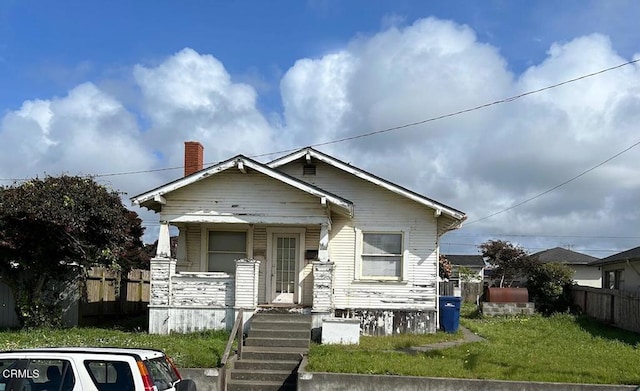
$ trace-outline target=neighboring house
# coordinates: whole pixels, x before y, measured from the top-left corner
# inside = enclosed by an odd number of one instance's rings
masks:
[[[450,279],[452,281],[460,281],[460,269],[466,269],[469,273],[467,282],[482,282],[484,279],[484,274],[486,265],[481,255],[451,255],[449,254],[445,256],[452,266],[452,271]]]
[[[531,257],[545,263],[552,262],[564,264],[571,268],[574,272],[573,277],[574,282],[578,285],[601,288],[601,272],[595,267],[591,266],[591,263],[599,259],[598,258],[570,250],[559,247],[557,247],[532,254]]]
[[[244,309],[246,319],[260,306],[294,307],[313,315],[315,328],[325,316],[358,316],[364,333],[435,332],[437,317],[439,238],[448,231],[459,228],[466,216],[463,212],[406,189],[311,148],[305,148],[264,165],[241,154],[203,170],[203,146],[196,142],[185,142],[185,177],[131,198],[133,204],[158,212],[161,224],[157,254],[151,261],[150,333],[184,332],[193,330],[231,328],[236,310]],[[169,256],[169,225],[179,230],[176,259]]]
[[[590,263],[590,266],[598,268],[602,278],[602,288],[609,289],[614,289],[633,293],[640,294],[640,247],[636,247],[610,256],[602,259],[596,260]]]

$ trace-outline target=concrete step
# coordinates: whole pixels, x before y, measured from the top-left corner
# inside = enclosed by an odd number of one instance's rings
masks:
[[[292,314],[286,313],[255,313],[252,318],[252,323],[256,321],[259,322],[267,321],[270,322],[279,322],[298,323],[302,323],[311,325],[312,319],[310,315]]]
[[[250,370],[284,370],[292,372],[292,371],[296,370],[300,363],[299,360],[288,360],[290,361],[282,360],[268,360],[270,361],[262,360],[249,360],[243,358],[243,360],[235,361],[233,363],[233,370],[239,369]]]
[[[311,329],[311,323],[299,322],[276,321],[268,320],[263,320],[253,321],[253,319],[250,326],[250,330],[292,330],[303,331],[301,330],[310,331]]]
[[[291,347],[308,348],[310,343],[310,338],[296,339],[270,338],[265,338],[249,337],[245,339],[245,346],[252,346],[275,347]]]
[[[291,330],[275,329],[271,330],[265,329],[256,329],[252,328],[249,332],[248,336],[258,338],[264,338],[301,339],[310,339],[310,330]]]
[[[247,370],[235,369],[231,371],[230,379],[235,380],[244,380],[267,381],[279,382],[283,383],[287,381],[295,381],[297,374],[290,371],[262,370]]]
[[[297,382],[275,382],[243,380],[230,380],[227,384],[227,390],[230,391],[295,391],[297,388]]]
[[[244,346],[242,360],[258,360],[281,361],[300,361],[303,355],[308,352],[308,348],[290,347],[273,347],[251,346]]]

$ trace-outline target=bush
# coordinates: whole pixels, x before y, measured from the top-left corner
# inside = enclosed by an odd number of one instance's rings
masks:
[[[573,284],[573,272],[568,266],[558,263],[534,263],[528,272],[527,286],[530,298],[535,303],[537,312],[547,315],[554,313],[568,312],[571,303],[569,287]]]

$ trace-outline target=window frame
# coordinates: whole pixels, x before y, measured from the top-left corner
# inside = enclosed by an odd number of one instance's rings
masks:
[[[610,269],[610,270],[604,270],[603,287],[606,289],[620,290],[624,288],[624,269]],[[613,287],[611,287],[611,282],[613,282]],[[611,277],[613,277],[613,281],[611,281]]]
[[[250,247],[250,235],[252,235],[252,231],[247,229],[229,229],[225,227],[213,227],[203,231],[202,242],[203,240],[202,246],[203,250],[202,255],[202,268],[205,272],[216,273],[235,274],[235,268],[233,272],[219,271],[213,271],[209,269],[209,257],[215,250],[210,250],[209,245],[211,234],[216,232],[223,233],[241,233],[245,235],[245,249],[244,253],[227,251],[219,251],[220,254],[244,254],[243,258],[251,258]]]
[[[406,230],[395,228],[383,227],[385,228],[372,228],[356,229],[356,257],[355,280],[370,282],[380,281],[385,282],[402,282],[406,281],[408,238]],[[401,249],[400,253],[389,254],[388,257],[400,257],[400,267],[399,274],[395,276],[381,276],[365,275],[363,271],[365,261],[364,256],[376,256],[385,257],[385,254],[364,254],[365,236],[369,234],[396,235],[400,235],[400,239]]]

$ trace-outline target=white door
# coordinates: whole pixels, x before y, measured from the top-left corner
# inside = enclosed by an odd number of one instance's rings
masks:
[[[273,235],[272,258],[272,303],[294,303],[297,299],[296,284],[297,286],[297,267],[299,260],[299,235],[295,234],[282,234],[278,233]]]

